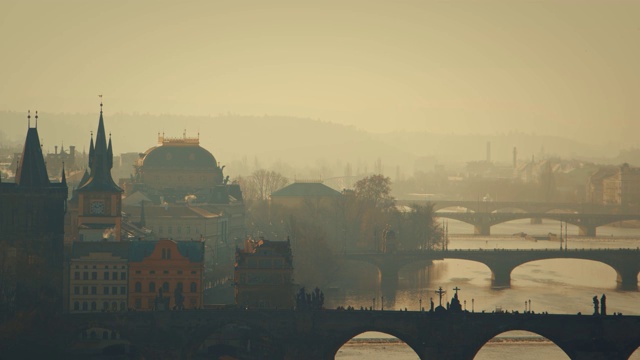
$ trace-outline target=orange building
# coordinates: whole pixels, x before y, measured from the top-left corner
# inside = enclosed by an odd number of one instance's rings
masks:
[[[130,243],[129,258],[129,308],[140,310],[157,310],[201,308],[203,304],[203,277],[204,243],[197,241],[181,241],[165,240],[155,241],[138,241]]]

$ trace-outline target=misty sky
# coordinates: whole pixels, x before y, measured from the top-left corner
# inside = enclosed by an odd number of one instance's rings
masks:
[[[633,143],[640,128],[640,69],[640,1],[585,0],[425,1],[180,1],[0,0],[0,110],[56,112],[97,112],[98,94],[103,93],[108,112],[211,115],[229,112],[246,115],[287,115],[315,118],[378,132],[400,130],[492,134],[513,131],[555,134],[576,139]]]

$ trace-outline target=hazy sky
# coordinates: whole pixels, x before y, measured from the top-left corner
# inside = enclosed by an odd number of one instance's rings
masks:
[[[103,93],[108,112],[164,113],[210,115],[229,112],[250,115],[293,115],[358,126],[369,131],[420,130],[447,133],[495,133],[513,130],[593,140],[601,135],[605,141],[633,142],[640,129],[640,1],[588,0],[506,1],[272,1],[180,1],[0,0],[0,110],[63,112],[97,112],[97,94]]]

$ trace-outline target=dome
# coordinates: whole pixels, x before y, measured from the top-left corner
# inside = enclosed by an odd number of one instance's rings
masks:
[[[162,145],[150,149],[146,152],[142,163],[142,167],[148,169],[152,168],[159,169],[196,169],[200,170],[217,169],[218,165],[214,156],[208,151],[198,145],[182,146],[166,145]]]

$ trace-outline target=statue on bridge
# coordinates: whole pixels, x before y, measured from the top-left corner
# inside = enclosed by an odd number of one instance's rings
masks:
[[[599,303],[597,295],[593,297],[594,312],[593,315],[599,315]]]
[[[301,287],[296,297],[296,310],[319,310],[323,308],[324,300],[324,294],[317,286],[312,293],[306,293],[304,287]]]
[[[601,305],[601,315],[606,315],[606,296],[607,295],[603,294],[600,301]]]
[[[458,290],[462,290],[456,286],[453,290],[455,291],[454,297],[452,299],[449,305],[448,310],[452,312],[462,312],[462,307],[458,297]]]

